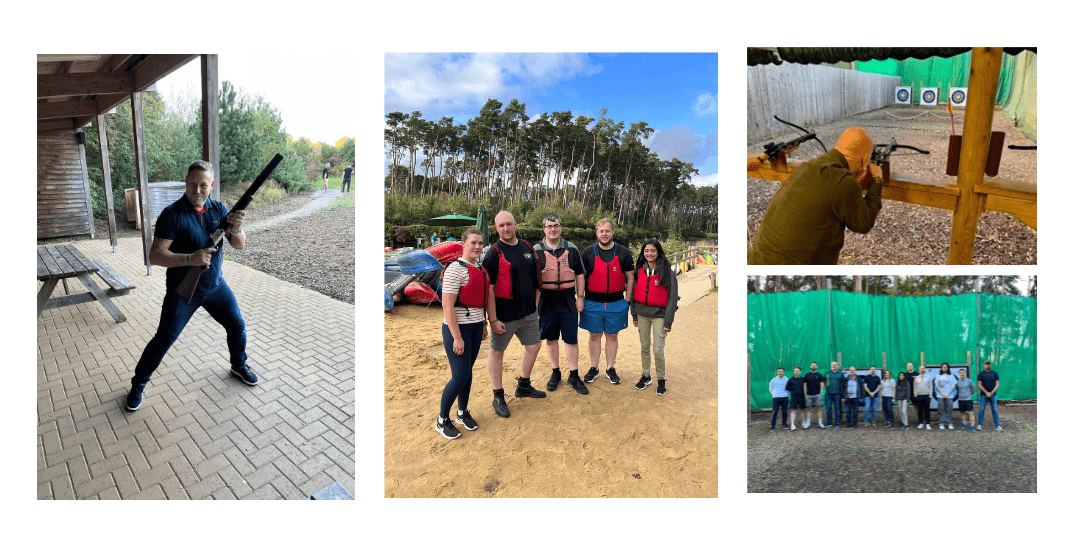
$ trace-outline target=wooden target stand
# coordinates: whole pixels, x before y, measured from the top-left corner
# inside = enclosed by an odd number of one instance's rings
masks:
[[[978,217],[986,211],[995,211],[1009,214],[1032,229],[1037,230],[1037,189],[1026,183],[1005,179],[985,180],[985,171],[989,152],[994,105],[1002,59],[1003,48],[972,48],[971,73],[962,137],[965,144],[961,148],[956,183],[935,182],[909,175],[891,174],[883,189],[882,198],[891,200],[953,211],[949,258],[948,264],[972,264]],[[782,182],[788,180],[793,172],[803,161],[781,159],[746,173],[748,177]]]

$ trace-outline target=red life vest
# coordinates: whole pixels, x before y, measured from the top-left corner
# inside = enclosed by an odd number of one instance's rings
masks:
[[[592,273],[588,276],[587,283],[587,290],[594,293],[607,294],[618,292],[623,292],[625,288],[626,278],[624,273],[619,264],[618,250],[616,248],[612,261],[608,263],[603,262],[598,252],[598,249],[594,243],[594,263]],[[617,242],[613,245],[618,246]]]
[[[476,308],[481,310],[485,305],[487,300],[487,296],[488,281],[486,272],[482,267],[478,268],[468,264],[458,259],[450,263],[457,262],[467,269],[469,278],[468,283],[463,286],[459,289],[455,306],[465,307],[468,309]]]
[[[499,255],[497,280],[494,286],[495,298],[512,299],[512,288],[511,265],[496,244],[492,244],[492,247]]]
[[[548,290],[564,290],[569,289],[575,286],[576,278],[575,272],[569,267],[568,258],[569,249],[565,248],[563,254],[556,258],[550,250],[542,250],[546,257],[545,265],[541,274],[542,288]]]
[[[645,306],[656,307],[666,307],[668,302],[669,292],[661,282],[659,275],[647,276],[645,268],[640,268],[636,277],[634,288],[634,301]]]

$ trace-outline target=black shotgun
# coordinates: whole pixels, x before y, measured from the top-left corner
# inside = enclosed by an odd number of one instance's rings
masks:
[[[276,154],[269,163],[230,210],[230,213],[243,210],[249,205],[255,195],[283,158],[281,154]],[[177,288],[177,293],[187,301],[191,301],[202,274],[207,270],[210,266],[192,266]],[[231,225],[223,218],[219,225],[211,234],[204,248],[211,248],[217,246],[221,243],[226,231]]]

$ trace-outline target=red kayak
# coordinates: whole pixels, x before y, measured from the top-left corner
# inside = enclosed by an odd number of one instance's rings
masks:
[[[405,287],[403,292],[410,302],[416,304],[429,304],[433,302],[439,301],[438,295],[430,286],[425,283],[415,281],[410,283]]]
[[[463,252],[463,245],[459,242],[455,241],[444,242],[424,249],[436,257],[440,264],[445,265],[454,260],[461,257]]]

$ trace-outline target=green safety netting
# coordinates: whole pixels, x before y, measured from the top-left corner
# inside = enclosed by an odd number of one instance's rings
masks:
[[[902,60],[889,59],[860,61],[855,62],[854,70],[897,77],[901,80],[899,86],[912,86],[912,96],[920,96],[922,88],[933,87],[938,88],[939,103],[947,102],[949,87],[967,87],[970,74],[971,51],[947,58],[934,57],[923,59],[910,58]],[[1006,116],[1014,121],[1024,134],[1033,141],[1037,141],[1037,55],[1030,51],[1023,51],[1016,55],[1004,54],[995,102],[1001,105]]]
[[[807,373],[811,362],[816,361],[821,372],[827,371],[839,352],[843,368],[854,366],[858,369],[882,366],[882,353],[885,353],[886,367],[894,374],[905,370],[908,362],[919,365],[922,352],[928,365],[967,363],[968,352],[972,352],[972,364],[990,360],[1001,378],[1000,399],[1036,399],[1036,298],[975,294],[944,296],[903,297],[876,296],[834,291],[812,291],[747,295],[747,350],[749,359],[751,408],[770,408],[772,403],[767,383],[775,376],[777,368],[784,367],[788,377],[796,365]]]

